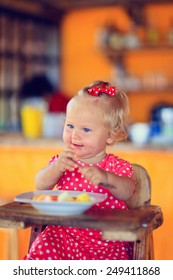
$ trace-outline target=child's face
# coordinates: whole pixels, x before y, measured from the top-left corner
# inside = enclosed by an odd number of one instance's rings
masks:
[[[69,146],[73,147],[76,152],[77,157],[80,159],[91,159],[102,152],[106,151],[107,142],[109,145],[111,140],[109,135],[110,129],[105,127],[104,125],[102,113],[90,102],[85,103],[81,101],[75,101],[75,104],[72,102],[68,108],[67,113],[63,136],[64,142]]]

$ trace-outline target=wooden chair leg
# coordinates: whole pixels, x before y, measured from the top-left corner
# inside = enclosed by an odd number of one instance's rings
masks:
[[[148,260],[154,260],[154,247],[153,234],[152,233],[148,235],[150,236],[148,238],[149,244],[149,251]]]
[[[145,250],[145,239],[141,239],[143,240],[136,240],[138,241],[134,242],[133,255],[133,259],[136,260],[144,260],[145,258],[145,252],[144,254]]]
[[[9,247],[8,252],[10,261],[11,260],[18,260],[19,254],[18,255],[19,244],[18,231],[15,229],[10,228],[9,230],[8,228],[8,233]]]
[[[153,260],[154,258],[153,240],[153,236],[150,232],[150,234],[146,234],[142,239],[135,242],[134,244],[133,255],[133,259],[136,260]]]
[[[1,228],[0,230],[1,234],[5,237],[1,240],[1,242],[5,242],[5,246],[3,243],[4,252],[2,257],[6,260],[18,260],[19,256],[18,252],[19,246],[19,242],[18,233],[17,229],[9,228]]]

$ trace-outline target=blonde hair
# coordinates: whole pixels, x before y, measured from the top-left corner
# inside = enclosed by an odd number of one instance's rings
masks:
[[[95,87],[96,87],[101,89],[105,87],[109,87],[113,86],[108,82],[100,81],[96,81],[91,84],[90,85],[85,87],[79,91],[77,95],[73,97],[69,103],[71,103],[71,101],[76,101],[82,98],[86,98],[88,102],[91,101],[95,103],[95,107],[98,112],[99,109],[103,116],[103,119],[105,126],[110,128],[111,137],[113,140],[113,144],[118,141],[125,140],[127,137],[126,122],[127,116],[129,112],[129,104],[127,96],[124,92],[116,89],[115,95],[114,96],[110,96],[104,92],[100,91],[98,96],[94,96],[88,92],[88,89]]]

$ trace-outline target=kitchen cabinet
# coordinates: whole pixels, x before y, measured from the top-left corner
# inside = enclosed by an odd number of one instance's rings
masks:
[[[57,86],[59,67],[59,43],[57,23],[52,22],[49,20],[45,19],[28,14],[14,11],[7,9],[2,9],[0,13],[0,89],[0,130],[13,130],[17,129],[18,113],[18,109],[17,109],[20,90],[24,82],[35,76],[44,76],[48,78],[53,87]]]

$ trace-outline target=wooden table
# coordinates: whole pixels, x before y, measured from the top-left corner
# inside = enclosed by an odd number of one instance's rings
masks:
[[[133,241],[140,240],[146,234],[151,232],[162,224],[163,220],[162,213],[160,207],[156,206],[148,206],[133,210],[113,210],[103,209],[97,210],[91,209],[87,211],[82,215],[68,216],[51,216],[40,213],[29,204],[16,202],[12,202],[4,205],[0,207],[0,227],[13,228],[23,229],[35,225],[45,225],[49,224],[54,225],[64,225],[69,226],[91,228],[100,229],[103,233],[103,239],[122,240]]]

